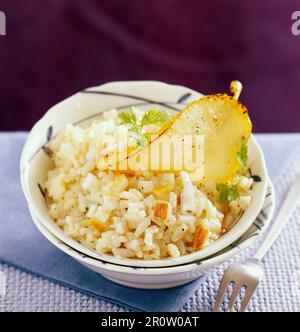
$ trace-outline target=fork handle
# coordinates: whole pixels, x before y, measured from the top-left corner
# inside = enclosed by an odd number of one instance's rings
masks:
[[[273,244],[294,211],[299,201],[300,195],[300,175],[297,175],[295,180],[290,189],[278,214],[277,217],[273,223],[269,232],[254,257],[255,259],[260,261]]]

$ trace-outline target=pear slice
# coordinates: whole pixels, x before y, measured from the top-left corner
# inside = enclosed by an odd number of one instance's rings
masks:
[[[161,129],[156,138],[150,141],[150,145],[157,144],[165,142],[166,137],[189,135],[194,136],[204,135],[204,176],[200,182],[204,183],[211,180],[215,183],[226,183],[231,180],[239,167],[238,154],[242,144],[247,144],[251,134],[252,126],[247,109],[237,100],[240,94],[242,87],[240,82],[233,81],[230,87],[232,92],[232,96],[224,94],[207,95],[198,100],[193,102],[175,116]],[[127,161],[131,161],[147,153],[148,146],[127,156]],[[166,172],[175,172],[170,166],[170,170],[162,169],[160,170]],[[203,148],[203,146],[195,145],[194,149]],[[162,160],[158,162],[161,164]]]

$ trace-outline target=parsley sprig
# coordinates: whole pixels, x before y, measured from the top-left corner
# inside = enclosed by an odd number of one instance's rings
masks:
[[[141,125],[142,127],[146,125],[154,125],[161,126],[165,124],[169,119],[169,115],[165,112],[161,110],[152,109],[150,110],[149,110],[145,113],[144,114],[141,120]]]
[[[244,169],[245,169],[247,165],[248,157],[248,149],[246,144],[244,143],[242,143],[241,147],[237,155],[238,160],[243,170]]]
[[[230,202],[231,201],[238,199],[240,196],[239,189],[238,191],[238,186],[233,184],[218,184],[217,187],[218,194],[217,197],[218,202],[222,204],[226,204]],[[247,145],[243,142],[241,145],[239,152],[237,154],[237,158],[239,162],[240,166],[240,172],[243,173],[247,170],[248,154],[248,150]]]
[[[228,203],[231,201],[235,200],[240,197],[239,191],[237,185],[229,184],[218,184],[217,186],[218,196],[217,198],[219,203],[224,204]]]
[[[121,124],[125,124],[129,126],[129,127],[133,127],[136,131],[138,128],[137,119],[136,114],[134,110],[134,108],[133,108],[129,110],[130,111],[120,113],[119,116],[119,117],[121,120]]]
[[[143,114],[142,118],[139,120],[136,113],[137,109],[133,106],[129,111],[123,112],[119,114],[119,116],[122,125],[127,125],[129,129],[131,135],[136,141],[138,146],[143,146],[148,143],[149,135],[143,131],[143,127],[147,125],[152,125],[163,126],[169,119],[169,115],[165,112],[161,110],[153,109],[149,110]]]

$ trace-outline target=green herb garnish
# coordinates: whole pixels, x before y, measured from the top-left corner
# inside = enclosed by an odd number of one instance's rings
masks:
[[[129,126],[135,129],[136,130],[138,130],[137,118],[135,112],[134,108],[133,108],[129,110],[130,111],[120,113],[119,116],[119,117],[121,120],[121,124],[124,124]]]
[[[142,130],[145,125],[152,125],[163,126],[169,119],[169,115],[163,111],[154,109],[149,110],[143,114],[141,120],[138,120],[136,113],[136,108],[133,107],[131,110],[124,112],[120,113],[119,116],[121,123],[128,126],[131,135],[136,141],[138,146],[142,146],[146,145],[149,140],[149,135]]]
[[[242,143],[241,147],[237,155],[238,160],[239,160],[241,166],[244,168],[247,166],[248,156],[248,149],[246,144],[244,143]]]
[[[219,184],[217,185],[218,197],[218,202],[223,204],[228,203],[231,201],[236,200],[240,196],[237,185],[223,184]]]
[[[141,121],[141,126],[155,124],[153,125],[161,126],[165,124],[169,119],[169,117],[167,113],[161,110],[151,109],[153,110],[149,110],[145,113],[144,114]]]

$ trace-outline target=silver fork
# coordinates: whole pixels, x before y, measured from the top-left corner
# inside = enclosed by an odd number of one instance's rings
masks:
[[[220,284],[215,305],[213,311],[220,311],[221,305],[225,294],[230,284],[233,284],[233,288],[226,311],[233,311],[234,305],[239,294],[242,288],[245,288],[245,293],[240,306],[239,311],[243,312],[246,310],[250,300],[263,276],[263,271],[260,264],[264,256],[281,232],[297,205],[300,197],[300,173],[296,178],[287,195],[275,221],[272,224],[268,234],[252,259],[249,259],[241,263],[230,265],[225,271]]]

